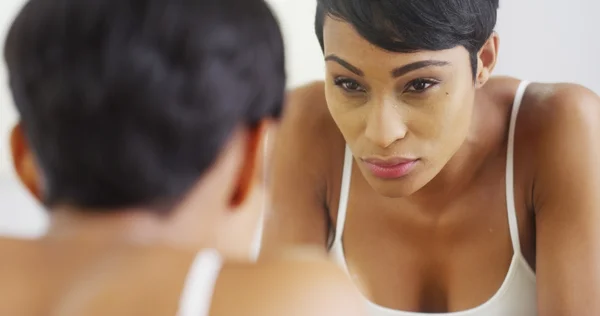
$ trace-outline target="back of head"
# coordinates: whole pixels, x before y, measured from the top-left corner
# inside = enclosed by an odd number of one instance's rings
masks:
[[[70,204],[92,209],[109,209],[133,207],[148,207],[160,211],[180,199],[214,162],[236,127],[254,125],[263,119],[278,117],[281,111],[285,83],[283,45],[276,20],[263,0],[30,0],[17,17],[8,35],[5,52],[11,90],[28,140],[43,175],[43,199],[47,206]]]
[[[469,51],[471,58],[471,64],[474,73],[477,66],[476,55],[492,33],[496,23],[499,0],[377,0],[373,1],[351,0],[317,0],[317,10],[315,22],[315,31],[320,44],[324,48],[323,33],[324,22],[327,16],[340,19],[351,24],[361,36],[374,45],[392,52],[408,53],[420,51],[437,51],[452,48],[458,46],[463,46]]]
[[[5,52],[11,88],[24,132],[43,175],[43,200],[50,207],[66,204],[87,210],[111,211],[138,207],[163,214],[211,169],[240,126],[252,128],[266,119],[278,118],[281,113],[285,82],[282,38],[275,20],[263,0],[31,0],[17,18],[9,33]],[[20,286],[9,290],[21,299],[7,305],[21,312],[34,310],[33,314],[48,313],[40,300],[56,310],[115,311],[144,311],[144,315],[157,314],[175,304],[181,291],[181,282],[189,266],[188,258],[163,249],[159,252],[145,248],[119,248],[113,256],[104,256],[111,264],[95,255],[90,257],[96,269],[71,269],[72,265],[87,264],[93,245],[78,253],[87,258],[52,254],[47,251],[32,251],[33,262],[44,265],[44,269],[27,269],[38,273],[21,273]],[[223,315],[233,308],[251,314],[285,314],[291,311],[309,315],[356,314],[360,301],[344,274],[326,260],[317,262],[299,263],[279,262],[268,265],[234,265],[223,268],[212,309],[224,307]],[[231,243],[233,230],[218,241]],[[317,300],[313,293],[335,293]],[[61,272],[47,276],[57,265]],[[273,297],[278,297],[278,304],[267,304]],[[44,292],[43,298],[32,297],[34,293]],[[45,286],[55,281],[59,286]],[[227,227],[242,227],[234,223]],[[13,284],[10,278],[5,288]],[[193,297],[201,301],[207,297]]]

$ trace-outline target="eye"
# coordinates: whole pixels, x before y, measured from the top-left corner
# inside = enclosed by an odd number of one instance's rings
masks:
[[[358,83],[354,80],[347,78],[346,78],[339,77],[334,79],[334,83],[335,85],[340,87],[344,90],[348,92],[356,93],[357,92],[365,92],[366,90]]]
[[[433,80],[427,79],[416,79],[408,84],[407,87],[406,91],[410,92],[419,93],[423,92],[432,87],[438,84],[438,82]]]

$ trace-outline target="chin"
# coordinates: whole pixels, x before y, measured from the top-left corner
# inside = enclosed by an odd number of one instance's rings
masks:
[[[418,191],[421,187],[416,184],[415,180],[411,177],[395,179],[383,179],[375,178],[371,177],[368,181],[372,188],[376,192],[380,195],[389,198],[400,198],[407,197],[413,194]]]

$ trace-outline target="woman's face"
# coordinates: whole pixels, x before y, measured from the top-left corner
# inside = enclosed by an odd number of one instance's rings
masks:
[[[371,44],[360,36],[349,23],[327,18],[324,29],[324,44],[327,74],[325,84],[326,98],[330,112],[352,151],[365,178],[378,193],[390,197],[402,197],[414,193],[434,178],[458,150],[466,138],[470,125],[475,93],[475,89],[468,51],[463,46],[441,51],[427,51],[412,53],[397,53],[385,51]]]

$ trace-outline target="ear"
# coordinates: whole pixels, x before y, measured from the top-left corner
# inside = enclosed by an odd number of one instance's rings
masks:
[[[14,168],[20,180],[33,196],[40,201],[42,201],[41,178],[36,165],[35,160],[25,136],[21,123],[20,122],[12,128],[10,139],[10,143]]]
[[[231,207],[237,207],[244,203],[248,197],[255,182],[256,175],[262,175],[263,169],[263,148],[266,144],[265,143],[267,133],[270,122],[267,120],[262,120],[256,127],[249,129],[247,138],[246,151],[244,156],[244,160],[236,189],[232,198],[231,203]]]
[[[480,50],[478,54],[478,69],[476,81],[476,87],[479,88],[483,86],[489,79],[495,67],[497,61],[499,44],[499,37],[497,33],[493,32],[484,45]]]

